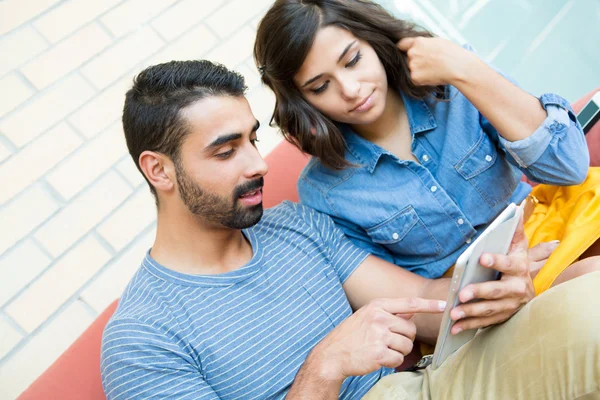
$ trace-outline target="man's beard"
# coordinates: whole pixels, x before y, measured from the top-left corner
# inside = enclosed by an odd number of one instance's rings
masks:
[[[249,207],[244,207],[239,204],[239,199],[241,195],[260,188],[264,185],[264,181],[262,177],[238,186],[234,189],[231,199],[227,199],[205,191],[187,174],[179,162],[174,162],[177,175],[178,190],[183,202],[191,213],[203,219],[232,229],[243,229],[254,225],[260,221],[263,213],[262,203]]]

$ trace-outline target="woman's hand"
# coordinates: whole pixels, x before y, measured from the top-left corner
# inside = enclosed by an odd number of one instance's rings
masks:
[[[444,39],[435,37],[431,38],[425,37],[413,37],[401,39],[396,46],[407,54],[408,64],[411,74],[411,79],[416,86],[435,86],[440,85],[453,84],[456,80],[468,75],[468,71],[481,61],[472,53],[451,41]]]
[[[480,259],[480,265],[500,271],[502,275],[500,280],[468,285],[459,292],[459,298],[462,303],[475,299],[479,301],[459,305],[451,311],[452,320],[458,320],[452,328],[451,333],[456,334],[464,330],[485,327],[506,321],[526,304],[535,297],[534,289],[529,266],[531,261],[528,252],[528,244],[523,225],[523,218],[521,218],[511,244],[508,255],[504,255],[484,253]]]

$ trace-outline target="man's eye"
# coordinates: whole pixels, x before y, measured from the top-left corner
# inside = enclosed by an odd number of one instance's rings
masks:
[[[352,67],[358,63],[358,62],[362,57],[362,55],[360,51],[358,51],[355,57],[350,61],[346,64],[346,67]]]
[[[227,158],[233,154],[234,150],[235,149],[231,149],[231,150],[221,153],[216,154],[215,156],[218,158],[226,159]]]
[[[329,82],[330,81],[327,81],[321,86],[315,89],[311,89],[312,92],[316,94],[319,94],[323,92],[327,89]]]

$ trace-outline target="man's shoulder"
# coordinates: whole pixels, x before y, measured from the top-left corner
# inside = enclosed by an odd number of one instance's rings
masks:
[[[292,229],[304,228],[307,226],[313,226],[315,221],[325,216],[324,215],[309,207],[301,204],[285,200],[281,203],[271,208],[265,210],[265,211],[259,225],[268,225],[279,229],[283,228]]]

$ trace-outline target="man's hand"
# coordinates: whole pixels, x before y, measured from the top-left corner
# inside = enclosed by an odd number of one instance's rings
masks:
[[[480,64],[480,60],[472,53],[458,45],[448,40],[440,38],[414,37],[401,39],[396,46],[407,54],[408,62],[412,80],[414,84],[420,86],[424,85],[433,86],[450,84],[454,84],[454,81],[468,75],[470,70]]]
[[[530,262],[530,274],[533,279],[545,264],[548,259],[552,253],[558,246],[560,243],[560,241],[556,240],[554,241],[546,242],[542,242],[535,246],[529,249],[529,253],[528,255]]]
[[[394,299],[378,299],[361,308],[327,335],[313,350],[314,355],[321,359],[323,376],[326,380],[342,380],[349,376],[355,376],[368,374],[382,367],[396,367],[403,362],[405,355],[409,354],[412,349],[416,333],[416,325],[406,317],[416,313],[441,313],[445,309],[446,301],[430,300],[418,298],[396,298]]]
[[[500,280],[469,285],[462,289],[458,296],[462,303],[478,298],[480,301],[459,305],[451,311],[451,318],[458,321],[453,327],[451,333],[456,334],[464,330],[484,327],[504,322],[535,297],[534,289],[529,267],[530,263],[528,252],[528,244],[523,225],[523,218],[521,218],[512,241],[508,255],[483,253],[480,259],[480,265],[498,270],[502,273]]]

